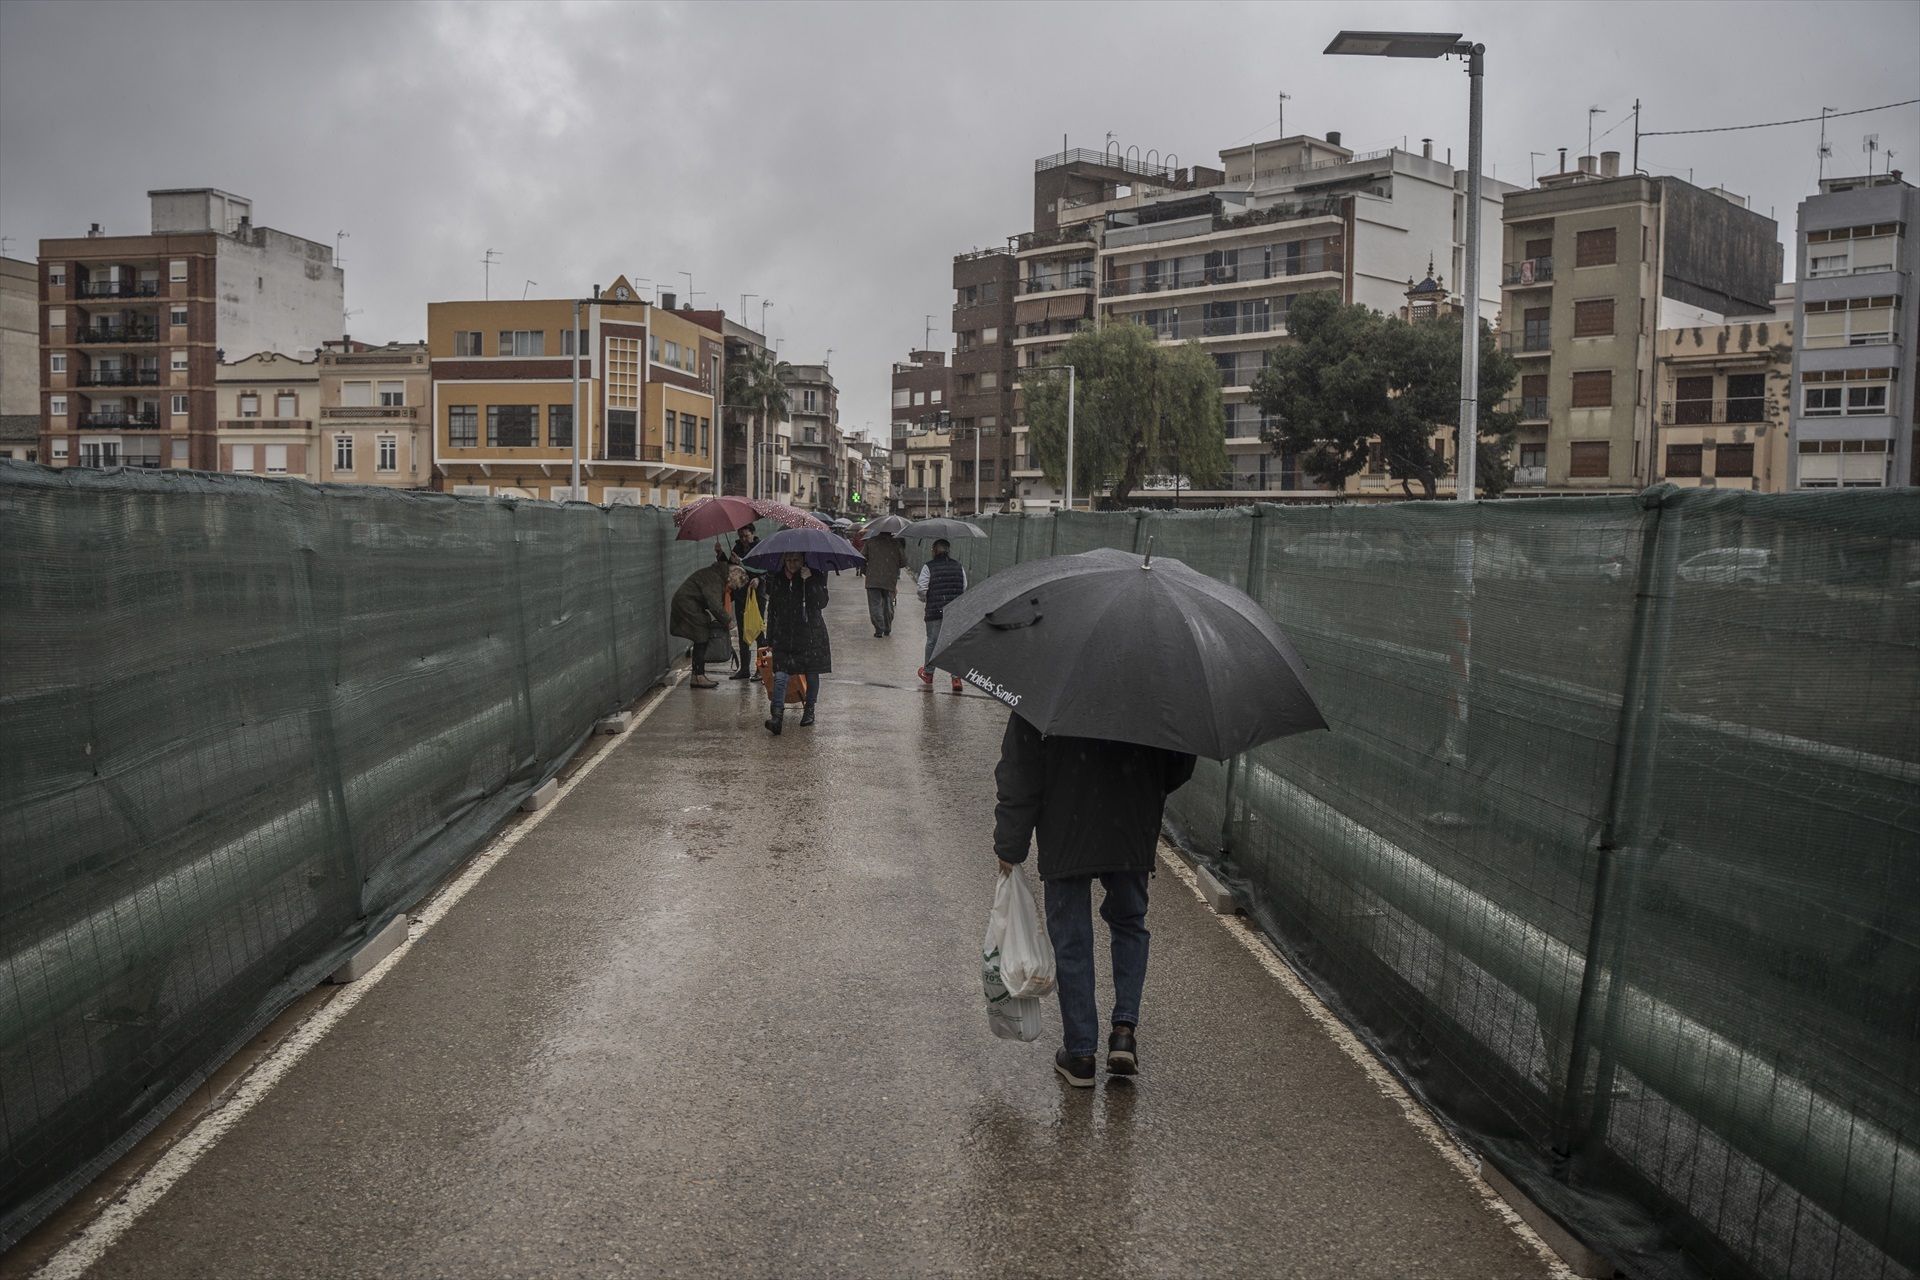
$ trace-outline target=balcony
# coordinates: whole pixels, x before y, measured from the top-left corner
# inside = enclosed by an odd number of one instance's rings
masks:
[[[1337,255],[1324,255],[1318,259],[1295,264],[1284,263],[1257,270],[1234,267],[1216,267],[1183,274],[1177,272],[1138,280],[1122,279],[1105,281],[1100,289],[1103,297],[1129,296],[1181,290],[1255,283],[1267,280],[1343,271],[1343,258]]]
[[[1502,285],[1521,288],[1550,284],[1554,277],[1554,260],[1551,256],[1526,259],[1505,265]]]
[[[84,428],[155,429],[161,424],[157,410],[137,413],[129,413],[122,410],[91,410],[79,415],[79,425]]]
[[[80,282],[75,288],[74,296],[81,299],[96,298],[158,298],[161,288],[157,281],[138,282],[109,280]]]
[[[1524,396],[1519,403],[1519,416],[1524,421],[1546,421],[1549,417],[1549,396]]]
[[[1522,333],[1504,332],[1500,334],[1500,349],[1503,353],[1514,355],[1549,354],[1551,346],[1550,330],[1531,327]]]
[[[1516,466],[1513,471],[1512,484],[1517,487],[1526,486],[1543,486],[1546,482],[1546,468],[1543,464],[1536,466]]]
[[[327,420],[400,421],[405,422],[417,421],[418,416],[418,406],[325,406],[320,409],[321,418]]]
[[[284,431],[306,431],[311,429],[312,420],[301,418],[284,418],[243,417],[236,419],[222,419],[218,421],[218,429],[225,430]]]
[[[1091,271],[1072,273],[1063,277],[1045,277],[1025,279],[1019,282],[1019,293],[1023,295],[1094,288],[1095,277]]]
[[[74,341],[81,344],[113,345],[149,344],[157,341],[157,327],[150,325],[125,325],[109,327],[81,327],[74,332]]]
[[[1263,315],[1181,319],[1148,326],[1159,341],[1183,341],[1197,339],[1214,339],[1268,333],[1284,333],[1287,317],[1285,313]]]
[[[1697,401],[1663,402],[1661,409],[1661,424],[1669,426],[1710,425],[1764,425],[1768,421],[1765,398],[1744,398],[1725,401]]]
[[[159,369],[123,369],[89,370],[83,369],[77,374],[76,385],[83,387],[107,387],[158,386],[160,382]]]

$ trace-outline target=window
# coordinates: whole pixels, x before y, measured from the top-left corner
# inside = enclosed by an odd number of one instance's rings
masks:
[[[942,400],[942,393],[941,389],[935,388],[929,394],[929,404],[939,404]]]
[[[231,469],[238,473],[250,473],[254,471],[254,464],[255,446],[248,444],[236,444],[231,447]]]
[[[1680,425],[1707,424],[1713,421],[1714,378],[1710,376],[1680,377],[1676,381],[1674,422]]]
[[[341,384],[341,404],[346,407],[367,407],[373,404],[373,384],[368,381],[348,381]]]
[[[499,331],[498,352],[499,356],[529,357],[544,356],[544,331],[521,331]]]
[[[1549,383],[1547,374],[1528,374],[1521,377],[1521,405],[1520,412],[1523,419],[1543,419],[1549,417]]]
[[[700,452],[702,456],[710,456],[711,448],[711,420],[703,416],[700,420]]]
[[[1615,331],[1615,300],[1610,298],[1575,301],[1574,307],[1574,337],[1611,336]]]
[[[1836,387],[1807,387],[1804,394],[1803,409],[1803,416],[1813,417],[1822,416],[1839,416],[1842,410],[1844,388]]]
[[[49,401],[49,411],[51,416],[55,418],[64,418],[68,412],[68,398],[64,395],[52,395]]]
[[[271,444],[263,446],[264,460],[264,469],[267,474],[286,474],[288,470],[288,446],[284,444]]]
[[[1703,447],[1697,444],[1683,445],[1668,445],[1666,457],[1666,473],[1669,477],[1696,478],[1701,476]]]
[[[487,412],[488,427],[487,440],[489,447],[530,447],[536,444],[535,433],[535,405],[489,405]]]
[[[66,263],[49,263],[48,268],[48,276],[49,284],[55,286],[63,286],[66,282]]]
[[[648,341],[649,347],[649,359],[658,362],[661,355],[661,341],[657,334],[651,334]]]
[[[405,405],[405,387],[402,381],[394,380],[392,381],[381,381],[378,385],[378,405],[390,407],[400,407]]]
[[[980,330],[980,341],[984,344],[997,344],[999,340],[999,329],[994,326],[988,326]]]
[[[1527,351],[1538,351],[1550,349],[1550,307],[1526,308],[1523,312],[1523,339],[1522,350]]]
[[[169,311],[169,323],[174,326],[186,326],[188,322],[188,307],[184,305],[172,305]]]
[[[238,399],[238,413],[241,418],[258,418],[260,414],[260,401],[258,395],[254,393],[244,393]]]
[[[171,453],[172,461],[178,464],[185,464],[189,462],[189,442],[185,439],[174,439],[171,443]]]
[[[1606,478],[1610,472],[1609,458],[1610,443],[1603,442],[1574,442],[1571,446],[1571,459],[1570,476],[1577,478]]]
[[[478,357],[482,355],[481,336],[480,331],[455,331],[453,355],[457,357]]]
[[[1718,445],[1715,455],[1715,476],[1720,478],[1751,477],[1753,473],[1754,445],[1750,444],[1723,444]]]
[[[926,393],[923,391],[913,393],[913,405],[920,406],[926,404]]]
[[[48,323],[50,328],[65,328],[64,308],[48,308]]]
[[[1546,464],[1546,442],[1531,442],[1520,444],[1518,467],[1523,468],[1544,468]]]
[[[1897,298],[1889,295],[1806,303],[1805,309],[1803,345],[1809,348],[1880,345],[1892,342]]]
[[[1524,242],[1524,257],[1528,259],[1537,259],[1550,257],[1552,253],[1552,242],[1551,237],[1529,239]]]
[[[175,416],[183,416],[189,414],[189,396],[185,394],[173,394],[171,398],[171,413]]]
[[[998,373],[993,371],[986,371],[979,374],[978,385],[982,391],[998,388]]]
[[[448,412],[448,442],[451,447],[477,447],[478,411],[476,406],[462,406],[450,406]]]
[[[561,356],[572,356],[579,352],[586,352],[590,345],[587,330],[579,330],[576,338],[576,332],[570,329],[561,333]]]
[[[50,358],[49,369],[50,373],[64,375],[67,371],[67,355],[63,353],[51,353]]]
[[[665,352],[665,363],[677,366],[680,362],[680,351],[678,343],[672,340],[666,340],[664,344]]]
[[[170,368],[172,372],[186,372],[188,368],[188,353],[181,349],[173,349],[170,354]]]
[[[1589,267],[1615,264],[1617,260],[1616,251],[1616,231],[1613,227],[1579,231],[1576,238],[1576,267]]]
[[[390,435],[377,436],[377,472],[389,473],[397,471],[397,437]]]
[[[68,441],[64,439],[56,439],[52,441],[51,458],[55,461],[63,461],[67,459],[69,454]]]
[[[690,453],[695,451],[697,432],[697,419],[695,415],[689,414],[681,414],[681,444],[683,452]]]
[[[893,397],[892,402],[893,407],[909,407],[911,403],[911,391],[907,388],[895,388],[892,393]]]
[[[1571,405],[1575,408],[1602,408],[1612,406],[1612,371],[1597,371],[1577,372],[1572,375],[1572,390]]]
[[[352,435],[338,435],[334,440],[333,469],[337,472],[349,472],[353,470],[354,462],[354,441]]]
[[[169,283],[185,283],[187,279],[187,262],[183,260],[171,260],[169,266]]]
[[[554,404],[548,406],[548,447],[571,447],[573,443],[573,410],[571,404]]]
[[[1845,411],[1847,415],[1881,414],[1887,413],[1888,389],[1885,385],[1869,386],[1850,386],[1846,388],[1846,406]]]
[[[1850,274],[1849,254],[1843,250],[1838,253],[1832,253],[1810,256],[1808,272],[1810,278],[1817,278]]]
[[[1762,373],[1728,375],[1726,385],[1726,398],[1727,408],[1725,421],[1729,423],[1758,423],[1766,421],[1766,375]]]
[[[279,419],[292,419],[298,416],[297,396],[293,394],[281,393],[276,396],[276,410],[275,417]]]

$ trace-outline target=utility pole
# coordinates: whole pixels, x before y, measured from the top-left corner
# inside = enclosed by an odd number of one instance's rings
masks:
[[[1633,170],[1636,175],[1639,171],[1639,150],[1641,131],[1640,127],[1641,105],[1640,99],[1636,98],[1633,108],[1634,120],[1633,153]]]
[[[483,258],[483,300],[490,300],[490,270],[493,260],[501,254],[490,248],[485,251]]]

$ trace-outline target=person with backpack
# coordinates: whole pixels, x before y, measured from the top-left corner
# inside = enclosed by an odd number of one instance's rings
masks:
[[[941,620],[946,606],[967,590],[967,575],[964,567],[950,556],[951,544],[945,538],[932,543],[932,556],[921,569],[917,579],[917,597],[925,603],[926,644],[923,664],[917,673],[924,685],[931,686],[934,680],[931,659],[939,637]],[[962,680],[954,674],[950,691],[957,695],[962,693]]]

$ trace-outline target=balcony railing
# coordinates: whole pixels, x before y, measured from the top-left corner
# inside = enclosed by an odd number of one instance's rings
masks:
[[[1024,294],[1054,292],[1072,289],[1089,289],[1095,285],[1095,276],[1090,272],[1076,273],[1063,277],[1046,277],[1025,279],[1020,282],[1019,293]]]
[[[95,410],[82,413],[80,417],[80,425],[87,428],[104,427],[131,429],[149,429],[159,427],[159,416],[157,412],[139,413],[127,413],[123,411]]]
[[[1241,284],[1343,270],[1343,259],[1338,255],[1324,255],[1316,261],[1276,264],[1268,268],[1213,267],[1194,272],[1170,272],[1154,278],[1107,280],[1101,286],[1102,297],[1124,296],[1203,287]]]
[[[1705,425],[1761,425],[1768,421],[1765,398],[1748,398],[1723,401],[1707,401],[1662,402],[1661,424],[1672,426]]]
[[[1551,283],[1554,277],[1554,259],[1550,256],[1527,259],[1506,265],[1503,276],[1503,285],[1526,287],[1538,284]]]
[[[1212,317],[1174,320],[1148,326],[1159,340],[1183,340],[1203,338],[1212,338],[1285,331],[1287,316],[1283,311],[1263,316]]]
[[[1549,418],[1549,396],[1526,396],[1521,398],[1519,405],[1520,419],[1527,421],[1545,420]]]
[[[1545,330],[1528,330],[1522,333],[1504,332],[1500,336],[1500,348],[1502,352],[1510,354],[1521,354],[1546,353],[1550,351],[1551,341],[1550,332]]]
[[[322,419],[384,420],[414,421],[418,415],[418,406],[323,406],[320,411]]]
[[[75,297],[84,298],[154,298],[159,296],[160,287],[157,281],[108,281],[83,281],[76,286]]]
[[[1092,225],[1088,223],[1065,226],[1052,231],[1035,231],[1023,233],[1014,238],[1017,250],[1024,251],[1077,242],[1091,242],[1094,237]]]
[[[159,386],[160,376],[158,369],[96,369],[79,371],[75,385],[87,387]]]
[[[1546,484],[1546,468],[1543,464],[1539,466],[1518,466],[1514,467],[1512,483],[1517,486],[1537,486]]]
[[[107,344],[118,345],[151,343],[157,341],[157,328],[153,326],[135,325],[108,327],[81,327],[74,332],[74,341],[83,344]]]
[[[242,430],[305,431],[311,428],[312,420],[303,418],[277,418],[243,417],[235,419],[222,419],[218,421],[218,428],[224,430]]]

